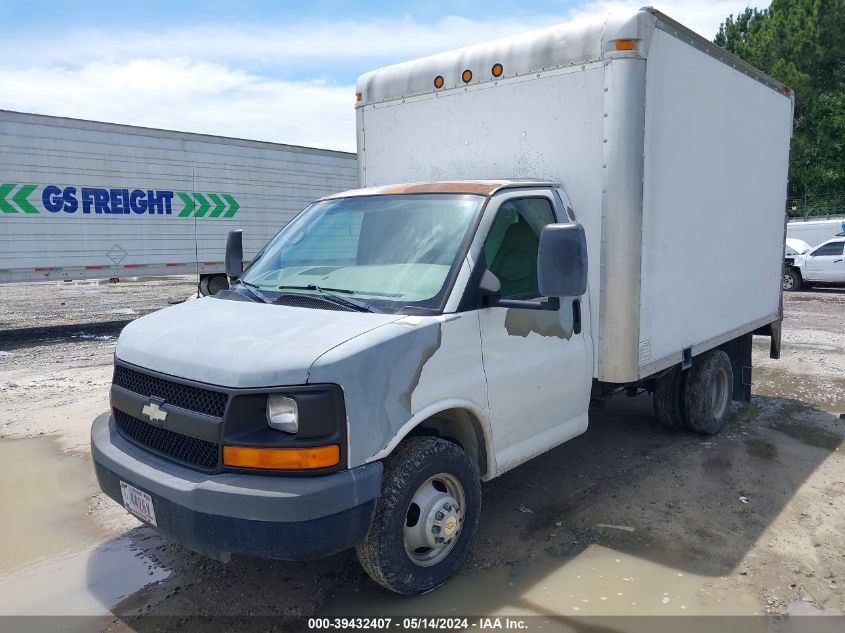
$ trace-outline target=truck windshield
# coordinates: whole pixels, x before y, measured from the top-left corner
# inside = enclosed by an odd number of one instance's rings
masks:
[[[243,274],[242,282],[273,297],[276,292],[316,293],[327,292],[361,302],[379,311],[396,312],[409,308],[441,310],[460,260],[485,199],[477,195],[437,194],[406,194],[350,197],[316,202],[307,208],[273,238]]]

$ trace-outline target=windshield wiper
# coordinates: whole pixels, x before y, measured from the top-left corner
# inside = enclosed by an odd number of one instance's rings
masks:
[[[350,294],[354,294],[353,290],[338,288],[326,288],[318,286],[314,284],[303,286],[284,285],[277,287],[281,290],[289,289],[290,290],[311,290],[319,292],[321,296],[326,298],[337,304],[352,308],[359,311],[370,312],[376,312],[373,308],[366,303],[349,298],[340,296],[333,293],[340,292]]]
[[[259,291],[260,286],[252,283],[241,280],[238,280],[237,284],[238,283],[244,286],[248,287],[248,292],[256,297],[263,302],[269,304],[275,303],[265,295]]]

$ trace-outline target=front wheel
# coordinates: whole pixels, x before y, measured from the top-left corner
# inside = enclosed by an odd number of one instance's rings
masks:
[[[478,524],[481,505],[481,488],[477,465],[462,448],[444,439],[428,437],[413,437],[401,444],[386,462],[381,496],[377,500],[372,523],[364,542],[356,548],[358,558],[363,568],[375,582],[396,593],[411,595],[424,593],[439,586],[452,576],[466,557]]]
[[[782,289],[785,291],[797,291],[801,289],[802,285],[802,278],[799,272],[793,269],[788,269],[783,272],[782,283]]]

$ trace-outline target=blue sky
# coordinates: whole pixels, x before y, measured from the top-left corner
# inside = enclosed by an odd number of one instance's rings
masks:
[[[299,1],[147,0],[132,3],[53,0],[0,0],[0,24],[4,25],[0,46],[0,108],[6,109],[315,146],[354,151],[353,87],[358,74],[376,67],[577,18],[648,4],[645,0],[537,0],[530,2],[454,0],[448,3],[396,1],[342,2],[330,0]],[[726,15],[743,10],[748,0],[668,0],[651,4],[711,39]]]

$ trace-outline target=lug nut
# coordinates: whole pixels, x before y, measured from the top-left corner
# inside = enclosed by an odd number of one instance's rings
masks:
[[[433,525],[432,528],[432,533],[437,534],[439,534],[441,531],[441,527],[438,525]]]
[[[436,520],[443,520],[445,516],[444,512],[440,511],[437,511],[435,515]]]
[[[444,543],[444,538],[442,537],[436,537],[435,540],[436,543]]]

